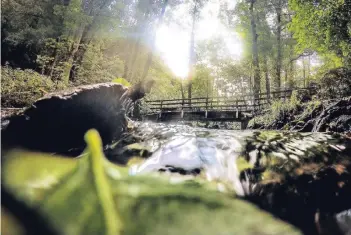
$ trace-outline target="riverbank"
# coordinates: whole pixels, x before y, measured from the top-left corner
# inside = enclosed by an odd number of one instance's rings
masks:
[[[264,110],[261,114],[250,120],[248,127],[248,129],[281,130],[303,132],[333,132],[346,133],[351,132],[351,96],[343,98],[324,101],[317,100],[311,100],[307,102],[302,102],[293,98],[288,102],[284,103],[280,101],[275,101],[268,109]]]

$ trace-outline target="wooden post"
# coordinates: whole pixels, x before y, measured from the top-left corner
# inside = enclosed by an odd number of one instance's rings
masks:
[[[162,116],[162,110],[163,102],[161,99],[160,107],[160,111],[158,119],[159,117],[159,121],[160,120]]]
[[[284,101],[286,101],[287,93],[287,91],[284,91]]]
[[[246,129],[248,124],[248,120],[245,119],[241,121],[241,130],[245,130]]]

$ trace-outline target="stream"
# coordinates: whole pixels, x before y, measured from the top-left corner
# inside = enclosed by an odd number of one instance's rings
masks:
[[[133,175],[159,171],[163,171],[194,175],[202,172],[208,181],[220,181],[229,183],[236,194],[242,196],[249,193],[239,179],[241,171],[245,169],[257,169],[256,173],[268,169],[283,174],[297,176],[296,169],[307,164],[315,164],[319,167],[325,167],[341,161],[348,161],[351,147],[350,139],[342,137],[336,134],[284,132],[275,131],[231,130],[209,129],[169,123],[134,122],[132,133],[135,143],[127,145],[124,149],[133,149],[145,150],[149,153],[142,163],[132,165],[129,173]]]
[[[195,175],[203,170],[208,181],[221,180],[219,181],[229,182],[238,195],[244,195],[244,191],[241,186],[238,180],[238,170],[235,163],[237,158],[243,151],[243,140],[253,132],[249,131],[218,130],[186,126],[188,125],[144,122],[145,123],[135,123],[135,132],[142,140],[140,144],[152,153],[151,157],[139,165],[133,165],[130,169],[131,175],[147,173],[154,171],[165,171],[178,173]]]
[[[216,185],[218,191],[229,192],[252,202],[262,208],[310,233],[311,223],[319,223],[317,217],[324,223],[332,218],[338,224],[341,235],[351,231],[350,225],[351,221],[351,179],[350,175],[351,169],[350,159],[351,153],[351,139],[342,135],[329,133],[305,133],[274,131],[232,130],[207,129],[172,123],[133,122],[132,134],[138,140],[128,148],[145,149],[149,154],[140,162],[131,164],[129,171],[131,175],[143,174],[153,172],[163,172],[167,174],[179,174],[194,178],[199,177]]]

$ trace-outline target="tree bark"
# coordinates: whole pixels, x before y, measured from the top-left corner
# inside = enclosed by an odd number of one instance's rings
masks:
[[[270,82],[268,70],[268,65],[267,56],[265,55],[263,55],[264,68],[262,69],[264,69],[265,79],[266,90],[268,102],[270,102]]]
[[[181,90],[182,102],[182,107],[184,104],[185,97],[183,85],[183,80],[181,80],[180,85]]]
[[[74,57],[78,50],[82,35],[81,33],[77,33],[80,34],[76,40],[72,43],[72,47],[70,49],[70,53],[67,60],[67,67],[65,67],[63,74],[64,79],[66,83],[68,83],[70,79],[71,76],[72,78],[71,72],[74,65]]]
[[[259,98],[260,88],[260,72],[258,54],[258,36],[256,30],[256,24],[254,14],[254,4],[257,0],[251,0],[250,3],[249,11],[250,11],[251,22],[252,42],[252,61],[254,72],[254,78],[253,91],[254,93],[255,103],[259,103],[258,98]]]
[[[306,66],[305,59],[304,57],[302,63],[303,61],[303,85],[305,89],[306,86]]]
[[[74,81],[76,78],[79,70],[79,66],[81,65],[86,51],[88,46],[92,40],[92,36],[94,35],[89,35],[94,24],[95,24],[96,20],[94,18],[94,20],[92,23],[85,27],[79,42],[77,50],[73,53],[73,58],[72,65],[70,71],[69,79],[70,81]]]
[[[190,42],[189,53],[189,66],[188,85],[188,93],[189,105],[191,105],[192,91],[192,80],[194,73],[195,55],[195,26],[198,8],[197,3],[198,5],[198,0],[195,0],[195,3],[193,11],[192,26]]]
[[[292,88],[293,86],[294,77],[295,69],[295,61],[292,60],[293,54],[294,56],[294,51],[293,44],[290,44],[289,47],[290,52],[289,53],[289,62],[290,60],[289,67],[290,65],[289,69],[288,86],[288,88]],[[291,33],[290,37],[292,38],[293,36]]]
[[[281,22],[282,8],[282,4],[281,0],[279,0],[278,3],[279,4],[275,7],[277,20],[277,54],[276,67],[276,71],[275,90],[278,91],[279,91],[281,87],[281,68],[282,60],[281,41]]]
[[[126,48],[128,49],[125,51],[124,66],[123,75],[122,77],[127,80],[127,78],[129,71],[129,65],[131,57],[130,56],[129,51],[132,46],[132,43],[128,42],[127,43]]]
[[[147,77],[149,69],[152,63],[154,51],[155,51],[156,32],[156,30],[155,29],[155,31],[152,40],[152,45],[151,49],[148,54],[146,63],[145,64],[142,75],[141,79],[143,80]],[[158,22],[158,26],[160,26],[163,22],[163,20],[166,8],[168,4],[168,0],[164,0],[164,3],[161,12],[159,16]]]
[[[111,0],[105,0],[94,13],[93,5],[93,1],[90,2],[88,9],[87,15],[92,16],[93,19],[91,23],[83,27],[82,32],[79,38],[76,43],[77,43],[77,45],[72,51],[68,61],[69,63],[69,80],[73,81],[76,77],[79,69],[79,67],[81,64],[88,45],[91,41],[94,35],[92,31],[93,26],[95,25],[97,21],[98,13],[102,10],[113,1]]]
[[[129,67],[128,72],[126,78],[127,79],[132,79],[133,73],[134,68],[136,60],[138,56],[140,48],[140,44],[141,38],[143,33],[140,34],[136,42],[134,44],[133,51],[132,49],[130,64],[127,66]]]
[[[49,72],[49,76],[51,80],[53,78],[53,74],[58,60],[57,49],[58,45],[57,44],[54,50],[53,55],[54,59],[50,67]],[[59,39],[57,39],[57,43],[59,43]]]
[[[306,83],[308,83],[305,85],[309,86],[311,71],[311,60],[309,55],[307,58],[307,78],[306,82],[307,81]]]
[[[128,73],[126,78],[130,80],[130,81],[134,80],[134,75],[137,70],[135,67],[135,64],[139,55],[139,52],[141,48],[141,42],[145,32],[147,29],[147,23],[150,12],[152,6],[151,0],[147,0],[148,3],[144,13],[142,17],[139,18],[139,23],[137,29],[137,33],[139,34],[138,38],[133,47],[131,60],[129,65]],[[140,0],[140,2],[143,1],[147,1],[145,0]],[[140,81],[140,76],[138,80],[137,82]]]

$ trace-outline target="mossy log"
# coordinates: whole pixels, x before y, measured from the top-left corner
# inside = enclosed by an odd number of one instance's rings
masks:
[[[108,144],[117,139],[126,131],[127,125],[126,113],[130,108],[132,103],[138,99],[142,98],[150,89],[152,83],[140,84],[130,88],[124,86],[113,82],[81,86],[60,92],[48,94],[35,102],[29,107],[19,113],[3,119],[4,126],[2,126],[2,149],[21,148],[38,151],[63,154],[76,156],[81,153],[85,146],[83,139],[84,133],[88,130],[93,128],[99,131],[102,138],[104,145]]]

